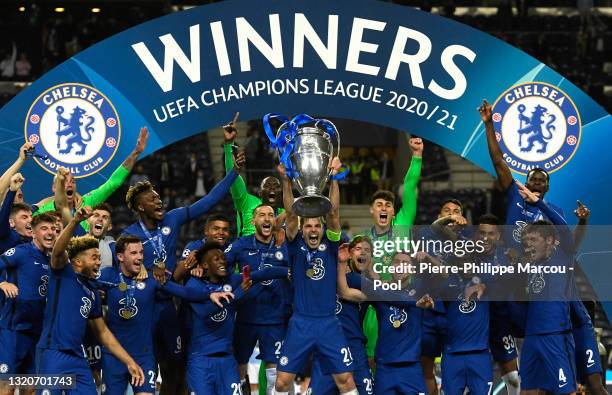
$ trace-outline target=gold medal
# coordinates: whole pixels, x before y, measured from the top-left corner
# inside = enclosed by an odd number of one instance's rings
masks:
[[[400,320],[394,320],[393,323],[393,327],[397,329],[398,328],[402,325],[401,324]]]
[[[312,278],[314,275],[314,269],[311,268],[306,271],[306,275],[310,278]]]
[[[122,281],[123,282],[119,283],[118,288],[121,292],[125,292],[128,288],[128,287],[126,283]]]
[[[120,312],[120,314],[122,318],[127,319],[131,319],[133,315],[132,314],[130,311],[124,310]]]
[[[155,266],[156,266],[160,269],[165,270],[165,262],[162,260],[158,260],[155,262]]]

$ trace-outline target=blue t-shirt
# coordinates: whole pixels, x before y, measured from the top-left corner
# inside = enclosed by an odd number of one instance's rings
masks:
[[[167,270],[174,272],[176,266],[177,240],[180,235],[180,227],[186,222],[203,215],[215,206],[227,193],[231,185],[237,174],[233,169],[205,196],[190,206],[186,207],[177,208],[166,213],[158,225],[156,229],[146,229],[145,225],[140,221],[129,226],[123,231],[122,235],[133,235],[138,237],[142,240],[144,249],[144,262],[145,266],[149,271],[153,267],[155,260],[165,260],[165,265]]]
[[[136,281],[123,275],[118,267],[107,267],[102,270],[97,282],[98,289],[106,291],[106,302],[108,309],[106,316],[107,325],[116,338],[131,356],[136,357],[152,354],[153,350],[153,340],[152,342],[155,303],[155,295],[159,283],[150,276],[143,281]],[[125,291],[121,291],[118,287],[123,281],[128,287]]]
[[[101,299],[93,280],[76,273],[69,262],[63,269],[55,270],[51,268],[47,297],[47,303],[45,313],[42,334],[38,343],[37,348],[60,350],[70,352],[80,356],[84,355],[82,344],[85,335],[87,320],[102,317]]]
[[[423,309],[419,308],[413,303],[404,303],[401,308],[398,302],[373,302],[376,311],[378,324],[378,339],[376,345],[375,356],[377,363],[389,363],[416,362],[420,361],[422,328]]]
[[[334,316],[336,307],[337,269],[337,261],[339,242],[330,241],[325,234],[318,248],[314,250],[309,249],[300,231],[293,240],[287,243],[289,253],[294,295],[293,300],[295,313],[308,316],[323,317]]]
[[[336,305],[336,315],[339,319],[350,347],[357,350],[364,347],[366,343],[366,338],[363,332],[363,321],[368,307],[368,303],[356,303],[337,298]],[[350,272],[346,274],[347,283],[350,288],[361,289],[361,278],[360,274],[354,272]],[[356,355],[356,350],[352,350],[355,357]]]
[[[464,295],[466,288],[475,284],[471,278],[466,278],[462,275],[450,274],[444,286],[444,292],[446,303],[447,334],[445,339],[444,352],[448,353],[469,352],[487,350],[489,346],[489,303],[486,299],[486,294],[478,301],[474,295],[469,302],[465,300]]]
[[[9,190],[7,193],[0,209],[0,254],[18,245],[30,242],[33,238],[20,235],[19,233],[10,227],[9,218],[16,192]]]
[[[528,203],[520,196],[517,183],[514,179],[506,191],[508,198],[508,204],[506,216],[506,224],[508,226],[504,236],[507,246],[522,251],[521,238],[523,228],[529,223],[544,219],[551,220],[541,209],[537,204],[532,204]],[[547,202],[549,207],[563,217],[563,212],[559,207]]]
[[[284,324],[289,315],[287,300],[290,296],[290,285],[287,279],[264,281],[258,291],[250,291],[247,298],[238,309],[237,321],[242,323],[264,325]],[[267,267],[288,267],[289,256],[285,242],[278,248],[273,240],[267,244],[259,242],[254,235],[240,237],[225,249],[225,256],[231,272],[237,264],[240,273],[246,264],[253,270],[262,270]]]
[[[21,244],[6,251],[0,258],[0,272],[6,270],[6,280],[18,287],[19,293],[16,298],[7,298],[0,311],[0,328],[13,330],[28,331],[39,334],[42,328],[49,277],[49,255],[38,249],[34,243]]]
[[[528,285],[528,299],[526,316],[525,335],[535,335],[556,333],[571,330],[570,307],[568,292],[570,285],[570,278],[572,271],[568,270],[572,267],[572,257],[568,256],[559,246],[548,260],[534,264],[540,267],[565,267],[566,273],[543,273],[529,274]]]

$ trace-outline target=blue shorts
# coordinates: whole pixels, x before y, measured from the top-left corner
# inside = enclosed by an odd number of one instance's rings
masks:
[[[433,358],[440,356],[442,352],[446,330],[446,319],[445,314],[436,312],[426,308],[423,313],[422,325],[423,329],[421,341],[421,355]]]
[[[102,393],[106,395],[124,395],[127,387],[131,380],[131,376],[126,366],[110,353],[105,353],[103,360],[103,378]],[[141,392],[154,394],[156,389],[157,367],[153,354],[148,356],[133,357],[136,362],[142,369],[144,373],[145,379],[142,386],[136,386],[132,385],[133,392],[137,393]]]
[[[340,393],[331,374],[326,374],[316,353],[313,359],[310,386],[310,393],[313,395],[339,395]],[[364,348],[363,353],[363,357],[358,357],[355,354],[355,361],[353,373],[354,379],[359,395],[373,395],[373,379],[369,368],[367,356]]]
[[[154,340],[155,356],[156,360],[161,362],[182,360],[183,354],[183,350],[181,334],[181,327],[177,312],[172,299],[156,301],[154,323]]]
[[[241,394],[240,380],[237,362],[232,355],[212,357],[200,354],[193,353],[189,355],[187,365],[187,378],[190,394],[195,395],[228,395]]]
[[[103,356],[102,351],[102,347],[101,345],[89,327],[87,325],[85,339],[83,343],[83,347],[90,367],[93,370],[101,370],[103,365],[102,360]]]
[[[556,333],[541,335],[529,335],[525,337],[520,357],[519,370],[521,378],[521,389],[530,390],[538,389],[558,394],[564,394],[576,391],[575,348],[573,339],[570,333]]]
[[[488,351],[481,351],[461,353],[445,353],[442,358],[441,368],[442,376],[442,388],[445,395],[463,395],[466,388],[468,388],[471,395],[487,395],[491,393],[493,381],[493,367],[491,355]]]
[[[259,341],[259,347],[260,353],[258,358],[266,362],[277,363],[280,356],[280,352],[286,333],[286,329],[284,325],[259,325],[236,322],[235,326],[233,342],[235,356],[238,364],[247,364],[257,342]]]
[[[495,362],[502,363],[516,359],[518,356],[515,338],[512,334],[512,330],[510,325],[507,325],[507,328],[503,329],[498,327],[494,328],[490,327],[489,342],[490,348],[493,359]]]
[[[36,349],[36,345],[38,340],[38,336],[34,336],[22,331],[16,331],[5,329],[0,329],[0,372],[4,374],[30,374],[35,373],[36,369],[35,361]]]
[[[594,331],[592,325],[585,325],[572,330],[572,335],[575,345],[575,349],[577,376],[580,381],[585,381],[588,376],[595,374],[602,373],[601,359]]]
[[[295,313],[289,321],[286,338],[281,350],[281,355],[277,369],[279,371],[297,374],[301,372],[305,366],[310,355],[316,352],[323,365],[329,367],[328,373],[341,373],[353,370],[354,361],[339,320],[336,316],[322,317],[306,317]]]
[[[379,395],[414,395],[427,393],[421,362],[405,362],[407,363],[388,364],[380,363],[376,366],[374,394]]]
[[[59,395],[64,391],[66,395],[74,394],[83,395],[97,395],[97,388],[90,368],[87,359],[82,355],[78,355],[68,351],[68,352],[50,349],[44,349],[38,348],[36,356],[37,364],[37,374],[68,375],[73,375],[77,386],[73,389],[68,390],[54,389],[43,389],[37,390],[37,395]]]

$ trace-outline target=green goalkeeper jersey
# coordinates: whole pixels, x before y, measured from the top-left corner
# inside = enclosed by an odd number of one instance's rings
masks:
[[[246,184],[243,178],[239,175],[232,184],[230,191],[235,208],[237,212],[236,218],[237,224],[237,238],[254,234],[255,228],[252,223],[253,212],[255,208],[262,204],[262,199],[252,194],[248,193]],[[226,172],[229,172],[234,166],[232,156],[232,151],[231,144],[224,144],[224,155]],[[277,209],[276,215],[285,210]]]
[[[127,169],[121,164],[111,175],[109,179],[97,188],[89,192],[82,196],[82,202],[81,206],[87,206],[93,208],[98,205],[105,202],[124,182],[131,171]],[[54,198],[41,206],[34,215],[37,215],[42,213],[56,210]],[[89,226],[86,221],[82,221],[80,224],[85,231],[89,232]]]

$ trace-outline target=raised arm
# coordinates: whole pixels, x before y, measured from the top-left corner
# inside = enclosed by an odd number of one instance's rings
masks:
[[[54,197],[56,210],[60,213],[62,222],[65,227],[68,224],[72,218],[72,214],[68,202],[68,198],[66,193],[65,186],[66,177],[70,171],[67,169],[62,167],[59,168],[54,181],[55,196]]]
[[[149,133],[147,127],[141,127],[135,148],[133,150],[127,158],[123,161],[122,166],[129,171],[128,172],[132,170],[138,158],[142,153],[146,147],[147,141],[148,143]]]
[[[223,126],[224,132],[224,143],[223,147],[224,151],[224,160],[226,173],[229,173],[234,167],[232,147],[234,143],[237,133],[236,124],[238,120],[239,114],[238,111],[235,115],[233,120],[228,124]],[[239,211],[246,209],[246,204],[248,196],[247,186],[243,178],[239,174],[232,184],[230,191],[235,208]]]
[[[100,317],[89,320],[89,326],[92,330],[101,344],[119,360],[126,365],[131,376],[131,383],[134,385],[139,386],[143,385],[145,377],[142,369],[127,352],[121,345],[107,326],[102,317]]]
[[[417,137],[410,137],[408,143],[412,153],[411,163],[404,179],[404,189],[402,202],[402,206],[395,218],[395,224],[405,226],[411,227],[414,223],[416,217],[417,207],[417,188],[421,173],[422,165],[422,157],[424,146],[422,139]]]
[[[26,152],[33,150],[33,146],[29,143],[25,143],[20,147],[19,151],[19,155],[15,162],[0,176],[0,199],[3,200],[9,188],[11,178],[19,171],[27,159]]]
[[[274,267],[269,267],[259,270],[251,272],[250,275],[251,280],[255,283],[274,279],[278,279],[287,278],[289,274],[289,267],[273,266]]]
[[[341,232],[340,215],[340,198],[339,185],[337,180],[332,180],[329,189],[329,198],[331,202],[332,207],[326,218],[327,229],[333,232]],[[332,175],[335,175],[339,172],[342,164],[337,156],[332,161],[330,166]]]
[[[283,164],[279,164],[277,168],[281,178],[283,197],[283,203],[286,214],[285,221],[286,230],[286,235],[289,241],[294,240],[298,232],[298,217],[292,209],[294,198],[292,186],[292,182],[287,175]]]
[[[503,158],[503,152],[502,152],[496,137],[492,117],[492,107],[485,99],[482,106],[479,109],[482,121],[485,125],[487,143],[490,156],[495,169],[500,186],[505,190],[511,185],[513,178],[509,168]]]
[[[574,213],[578,219],[578,223],[574,229],[574,243],[575,249],[578,249],[585,237],[588,226],[587,227],[590,216],[590,210],[584,205],[579,201],[577,201],[578,208],[574,210]]]
[[[186,218],[188,220],[202,216],[220,202],[228,192],[233,182],[237,178],[237,173],[244,164],[245,160],[244,153],[237,156],[235,164],[236,168],[228,173],[226,175],[209,193],[199,200],[189,206]]]
[[[347,263],[350,259],[349,248],[348,244],[342,244],[338,249],[337,281],[337,295],[342,299],[352,302],[359,303],[367,300],[367,295],[361,291],[361,290],[349,287],[346,277],[347,271]]]
[[[11,177],[10,182],[9,190],[6,194],[0,212],[0,238],[5,238],[9,235],[11,230],[10,221],[10,214],[16,194],[19,189],[23,185],[24,179],[20,173],[16,173]]]
[[[86,220],[91,214],[91,208],[87,207],[81,207],[76,213],[74,217],[63,230],[58,237],[52,251],[50,263],[51,268],[55,270],[62,270],[69,262],[68,255],[66,250],[76,228],[80,222]]]

